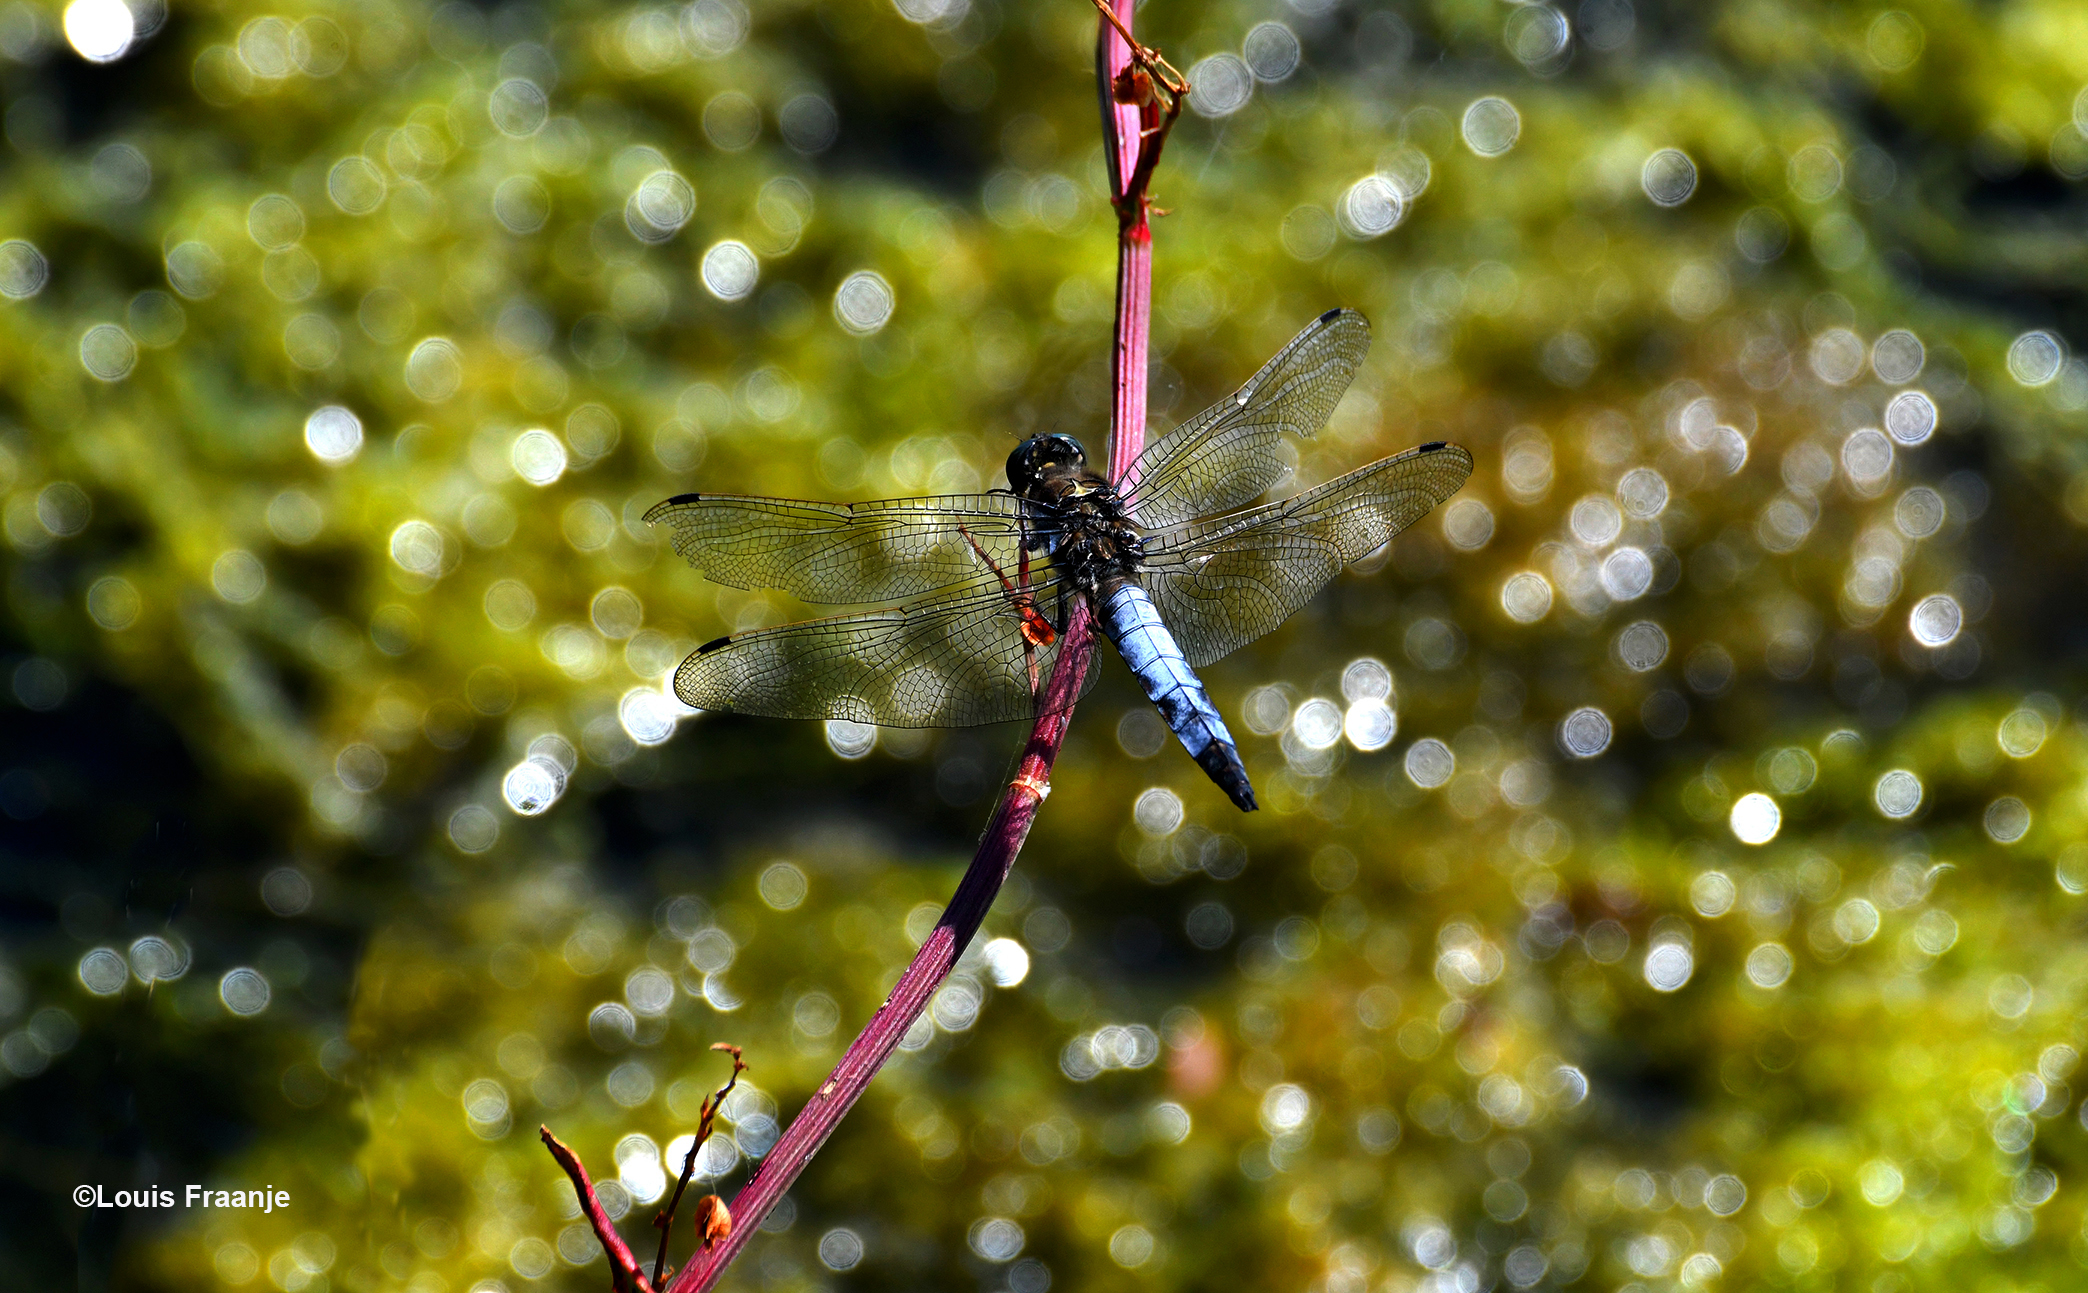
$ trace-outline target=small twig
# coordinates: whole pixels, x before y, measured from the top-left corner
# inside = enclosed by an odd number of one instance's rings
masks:
[[[1156,48],[1142,44],[1119,17],[1108,0],[1092,0],[1101,16],[1123,40],[1130,51],[1132,59],[1173,97],[1178,99],[1189,92],[1190,87],[1185,77],[1161,56]],[[1120,79],[1116,91],[1121,102],[1145,102],[1144,98],[1125,98]]]
[[[704,1101],[701,1107],[697,1132],[685,1159],[678,1181],[666,1207],[653,1218],[653,1225],[661,1230],[659,1248],[653,1268],[652,1281],[656,1287],[664,1279],[674,1213],[692,1175],[694,1165],[704,1145],[712,1133],[714,1120],[724,1100],[735,1087],[739,1075],[750,1067],[743,1061],[741,1047],[721,1042],[712,1044],[710,1050],[728,1052],[734,1065],[727,1083]],[[709,1217],[699,1218],[699,1232],[704,1235],[703,1249],[711,1248]]]
[[[1179,95],[1170,96],[1163,117],[1157,125],[1147,126],[1141,130],[1138,160],[1124,199],[1119,208],[1120,223],[1128,225],[1139,221],[1140,216],[1153,210],[1149,193],[1150,181],[1167,138],[1180,114],[1183,98]],[[1142,109],[1142,118],[1152,115],[1150,109]]]
[[[1127,49],[1127,62],[1112,72],[1107,49],[1102,52],[1102,66],[1098,69],[1103,86],[1105,126],[1122,135],[1121,124],[1110,122],[1112,105],[1136,109],[1138,116],[1135,156],[1129,176],[1122,174],[1121,151],[1112,151],[1112,173],[1115,181],[1112,199],[1122,230],[1143,229],[1151,207],[1148,184],[1192,86],[1155,48],[1139,42],[1109,0],[1093,0],[1095,7]]]
[[[570,1148],[557,1139],[547,1126],[540,1126],[540,1137],[547,1148],[572,1181],[582,1209],[611,1263],[614,1287],[622,1293],[652,1293],[653,1287],[631,1250],[617,1231],[601,1205],[583,1164]]]

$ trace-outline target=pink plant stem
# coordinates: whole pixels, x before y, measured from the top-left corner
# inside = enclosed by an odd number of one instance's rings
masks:
[[[989,822],[973,860],[940,920],[873,1018],[767,1156],[757,1174],[731,1203],[733,1232],[709,1252],[701,1252],[667,1284],[667,1293],[696,1293],[711,1288],[870,1083],[953,968],[993,903],[1035,818],[1090,661],[1092,624],[1085,599],[1073,600],[1058,661],[1046,686],[1043,716],[1036,721],[1015,776]]]
[[[1150,229],[1142,213],[1135,226],[1125,229],[1120,237],[1117,295],[1117,316],[1120,322],[1135,317],[1137,328],[1118,327],[1113,356],[1114,399],[1112,413],[1110,472],[1112,480],[1121,480],[1143,447],[1147,401],[1148,347],[1152,249]]]
[[[1147,408],[1152,257],[1152,241],[1145,187],[1152,166],[1140,167],[1146,132],[1158,125],[1158,106],[1117,103],[1110,89],[1133,60],[1129,45],[1106,21],[1098,23],[1098,77],[1106,141],[1112,158],[1112,201],[1119,214],[1119,248],[1112,371],[1113,387],[1110,476],[1121,483],[1143,446]],[[1138,0],[1111,0],[1126,31],[1132,31]]]
[[[1059,653],[1015,775],[986,827],[973,860],[939,921],[886,1000],[764,1160],[754,1177],[731,1203],[732,1234],[709,1251],[700,1251],[668,1283],[663,1293],[699,1293],[712,1288],[879,1071],[945,980],[981,924],[1014,863],[1049,787],[1049,778],[1091,662],[1095,626],[1085,598],[1072,599]],[[1120,478],[1144,446],[1152,242],[1143,187],[1153,159],[1140,166],[1144,130],[1159,118],[1154,108],[1113,104],[1108,86],[1131,56],[1122,39],[1101,22],[1098,69],[1103,72],[1104,121],[1116,165],[1120,227],[1110,465],[1111,478]],[[1116,0],[1119,17],[1129,28],[1137,0]]]

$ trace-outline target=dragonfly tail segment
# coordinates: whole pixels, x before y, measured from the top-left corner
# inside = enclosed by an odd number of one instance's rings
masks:
[[[1243,763],[1235,746],[1227,739],[1211,740],[1196,760],[1214,783],[1218,785],[1242,811],[1252,812],[1258,810],[1258,803]]]
[[[1105,631],[1185,749],[1243,812],[1258,808],[1250,781],[1234,742],[1208,694],[1181,651],[1143,587],[1126,580],[1108,589],[1103,598],[1101,620]]]

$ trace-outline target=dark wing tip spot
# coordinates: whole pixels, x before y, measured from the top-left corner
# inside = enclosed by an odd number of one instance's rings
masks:
[[[1421,452],[1433,452],[1448,448],[1448,443],[1441,441],[1435,441],[1422,444],[1419,448]]]
[[[1323,324],[1330,323],[1336,319],[1345,312],[1345,307],[1335,307],[1323,313],[1317,321]]]
[[[643,519],[649,524],[655,523],[673,507],[700,501],[702,496],[696,493],[689,493],[671,497],[655,505],[645,513]]]
[[[728,635],[712,640],[701,645],[697,648],[696,655],[702,655],[723,648],[731,642],[732,638]]]

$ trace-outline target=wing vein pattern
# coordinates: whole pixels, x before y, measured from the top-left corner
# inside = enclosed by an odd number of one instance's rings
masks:
[[[1276,628],[1349,564],[1373,552],[1457,490],[1471,473],[1472,458],[1456,445],[1430,445],[1369,464],[1293,498],[1196,525],[1174,535],[1158,536],[1148,548],[1144,584],[1192,666],[1207,665]]]
[[[1139,524],[1150,530],[1162,530],[1245,505],[1259,497],[1280,479],[1288,466],[1276,451],[1283,432],[1310,439],[1323,426],[1352,380],[1370,342],[1370,329],[1362,315],[1350,309],[1329,310],[1290,342],[1246,384],[1151,445],[1136,460],[1119,487]]]
[[[984,567],[963,536],[967,533],[1013,577],[1023,505],[1011,496],[985,494],[882,500],[851,505],[723,494],[692,494],[670,499],[647,512],[645,520],[670,524],[673,548],[712,581],[743,589],[777,589],[815,603],[863,603],[888,601],[954,585],[977,576]]]
[[[1031,718],[1038,712],[1029,667],[1035,662],[1039,689],[1057,661],[1063,641],[1027,651],[1021,617],[998,582],[989,578],[906,605],[741,632],[698,649],[677,670],[674,690],[687,703],[700,709],[794,719],[840,719],[891,727],[961,727]],[[1040,607],[1049,608],[1058,588],[1055,579],[1028,588]],[[1083,695],[1100,671],[1089,670]]]

